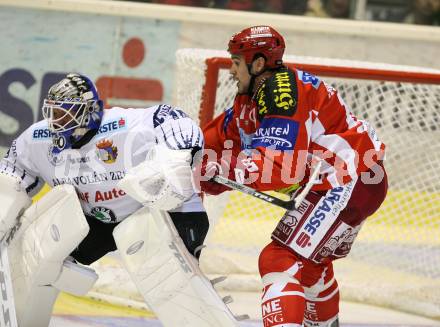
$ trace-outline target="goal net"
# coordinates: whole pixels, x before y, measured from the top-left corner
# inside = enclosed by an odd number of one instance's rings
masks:
[[[380,210],[365,223],[348,257],[335,262],[335,268],[343,299],[379,305],[440,319],[440,180],[439,176],[440,166],[440,72],[430,69],[362,62],[333,60],[320,58],[285,56],[286,63],[319,76],[336,88],[358,118],[368,120],[375,128],[387,147],[385,166],[389,175],[389,193]],[[270,234],[282,215],[284,210],[236,192],[227,192],[219,197],[206,196],[205,203],[212,223],[201,261],[202,269],[209,274],[224,274],[230,276],[226,287],[238,291],[260,290],[262,286],[259,280],[257,266],[258,254],[270,240]],[[180,49],[177,54],[177,104],[199,121],[203,125],[227,108],[231,107],[236,90],[235,84],[229,77],[228,69],[230,62],[225,51],[194,49]]]

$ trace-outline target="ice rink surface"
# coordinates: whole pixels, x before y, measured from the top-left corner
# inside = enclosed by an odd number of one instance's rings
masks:
[[[162,327],[161,323],[155,319],[127,317],[103,317],[93,316],[89,317],[81,316],[72,316],[54,316],[51,321],[50,327],[87,327],[91,326],[98,327]],[[429,326],[427,325],[391,324],[387,324],[349,323],[341,323],[341,326],[346,327],[388,327],[392,326],[397,327],[416,327]],[[240,327],[261,327],[262,325],[261,321],[255,321],[251,320],[244,322],[240,322]]]
[[[50,327],[159,327],[163,325],[150,313],[146,311],[113,305],[95,301],[90,299],[73,297],[73,296],[62,294],[57,301],[54,311],[54,315],[51,320]],[[433,320],[417,316],[395,311],[363,304],[347,302],[341,302],[340,315],[341,326],[348,327],[391,327],[405,327],[440,326],[440,321]],[[230,306],[231,310],[236,314],[249,314],[252,319],[240,322],[240,327],[252,327],[263,326],[259,316],[259,312],[258,295],[254,293],[233,293],[232,295],[235,300]]]

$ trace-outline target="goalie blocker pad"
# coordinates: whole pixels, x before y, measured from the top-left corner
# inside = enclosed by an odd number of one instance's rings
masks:
[[[227,327],[238,326],[238,322],[201,271],[196,260],[186,249],[174,226],[168,213],[164,211],[152,210],[141,208],[117,226],[113,233],[116,244],[122,258],[123,263],[147,304],[154,312],[165,327]]]
[[[87,268],[68,262],[64,263],[65,259],[88,233],[89,227],[82,210],[73,186],[67,185],[62,185],[54,188],[39,201],[30,206],[21,217],[21,226],[8,247],[18,323],[19,327],[48,327],[54,303],[60,290],[64,290],[79,294],[86,292],[98,277]]]

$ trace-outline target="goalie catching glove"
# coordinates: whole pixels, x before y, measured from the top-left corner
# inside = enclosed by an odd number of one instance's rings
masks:
[[[171,149],[164,145],[156,145],[149,153],[146,161],[128,171],[126,175],[117,185],[130,196],[141,203],[145,206],[158,210],[163,210],[167,211],[175,209],[180,206],[194,194],[192,182],[192,172],[191,168],[192,156],[191,149],[175,150]]]

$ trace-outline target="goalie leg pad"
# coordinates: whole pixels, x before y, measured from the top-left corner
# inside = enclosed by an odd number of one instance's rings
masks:
[[[23,224],[8,248],[10,252],[10,261],[18,323],[20,327],[46,327],[49,323],[53,305],[58,294],[59,290],[52,286],[60,277],[64,260],[88,233],[89,227],[83,213],[74,188],[69,185],[62,185],[53,189],[39,201],[35,203],[22,214]]]
[[[7,251],[6,245],[0,243],[0,304],[1,302],[0,311],[0,326],[4,326],[17,327],[17,323],[14,300],[13,293],[13,288],[12,284]]]
[[[31,200],[24,190],[22,190],[19,181],[14,177],[0,172],[0,201],[1,205],[0,216],[0,240],[4,237],[11,228],[16,224],[16,220],[21,210],[28,207],[31,203]]]
[[[118,225],[113,233],[118,248],[124,265],[146,302],[153,310],[165,327],[185,326],[198,327],[221,327],[238,326],[237,321],[216,292],[209,281],[203,274],[198,266],[197,260],[187,251],[174,226],[168,213],[163,211],[150,210],[142,208]]]

